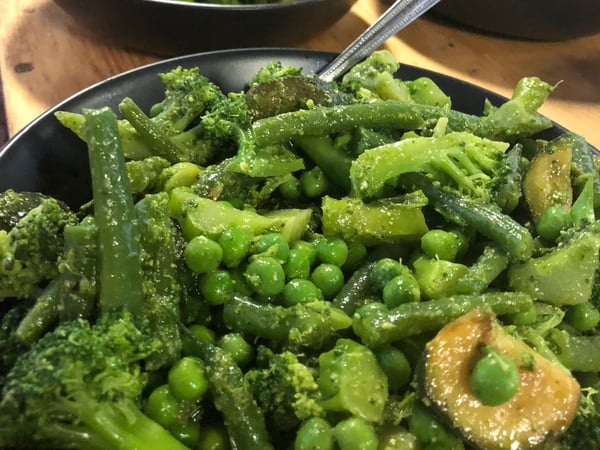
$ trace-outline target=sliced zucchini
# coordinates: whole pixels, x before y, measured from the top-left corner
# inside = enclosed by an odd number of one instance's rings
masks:
[[[448,417],[452,425],[456,427],[468,441],[483,449],[489,450],[502,449],[530,449],[538,447],[547,440],[562,433],[570,424],[576,412],[581,388],[576,380],[562,368],[545,359],[522,341],[508,334],[497,321],[493,313],[486,310],[479,309],[468,313],[446,326],[427,344],[422,376],[425,394],[438,410]],[[513,360],[518,366],[520,382],[517,392],[508,400],[498,406],[487,406],[474,394],[470,386],[470,379],[473,367],[480,357],[481,348],[492,347],[501,354]]]

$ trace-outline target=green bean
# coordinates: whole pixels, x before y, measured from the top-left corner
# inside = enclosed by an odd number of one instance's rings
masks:
[[[255,401],[243,373],[231,356],[226,351],[215,345],[201,342],[192,334],[187,329],[183,328],[183,332],[190,340],[190,345],[194,348],[195,354],[205,362],[205,373],[207,377],[215,406],[222,414],[230,438],[235,448],[242,450],[252,450],[259,449],[269,450],[273,449],[266,427],[264,418]]]
[[[294,141],[300,148],[316,165],[320,167],[327,177],[346,192],[349,192],[351,187],[349,175],[352,159],[343,150],[336,146],[330,138],[326,136],[305,136],[301,137],[297,137]]]
[[[461,294],[475,294],[483,292],[500,274],[503,271],[507,268],[509,261],[506,253],[492,246],[486,246],[482,253],[474,263],[468,267],[467,272],[458,279],[456,286],[456,293]]]
[[[445,298],[417,303],[406,303],[390,310],[380,303],[370,303],[357,310],[353,318],[353,329],[357,336],[368,346],[373,348],[403,339],[407,337],[437,330],[462,315],[476,308],[489,308],[495,313],[500,315],[524,311],[530,309],[533,302],[529,295],[515,292],[495,292],[475,295],[456,295]]]
[[[347,132],[360,127],[381,129],[406,130],[412,130],[421,129],[443,117],[448,116],[450,120],[450,128],[454,130],[465,129],[475,132],[484,133],[483,124],[478,117],[430,106],[412,104],[396,101],[380,101],[376,102],[323,107],[307,110],[300,110],[258,120],[253,123],[253,133],[258,146],[263,146],[287,141],[308,136],[326,136],[334,133]]]
[[[64,233],[64,247],[63,258],[59,265],[60,278],[61,282],[59,295],[60,299],[60,321],[73,320],[78,318],[89,319],[95,311],[96,287],[97,230],[94,219],[89,215],[78,224],[65,226]]]
[[[85,125],[85,137],[88,144],[96,225],[98,229],[99,273],[99,305],[102,313],[124,308],[134,313],[141,311],[142,303],[142,274],[139,241],[136,228],[133,202],[129,186],[124,156],[118,134],[116,115],[109,109],[104,108],[97,110],[84,109]]]
[[[412,173],[402,176],[401,183],[412,189],[421,189],[433,205],[444,217],[460,226],[467,226],[492,240],[509,255],[512,260],[525,260],[532,256],[534,245],[533,238],[527,229],[510,216],[503,214],[491,205],[477,202],[464,196],[442,190],[436,186],[422,174]]]
[[[340,309],[350,316],[361,306],[367,302],[371,293],[371,275],[372,269],[376,262],[372,261],[365,264],[356,270],[336,295],[331,301],[334,306]]]
[[[225,304],[223,310],[223,319],[226,326],[235,332],[264,338],[273,341],[274,345],[283,346],[319,348],[335,335],[336,331],[349,328],[352,320],[342,311],[332,306],[329,302],[319,301],[297,304],[291,307],[286,307],[256,302],[249,298],[235,295],[233,299]]]

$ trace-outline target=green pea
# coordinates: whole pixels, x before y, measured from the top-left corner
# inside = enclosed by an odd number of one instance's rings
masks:
[[[286,199],[293,200],[298,200],[302,195],[301,186],[300,182],[297,178],[293,176],[278,186],[278,190],[281,195]]]
[[[285,285],[283,292],[283,304],[286,306],[292,306],[301,303],[307,303],[316,300],[323,300],[323,294],[319,288],[310,280],[298,278],[290,281]]]
[[[230,227],[224,231],[219,237],[217,242],[221,245],[223,252],[222,262],[228,267],[236,267],[245,259],[249,252],[252,239],[252,233],[245,229],[237,227]]]
[[[348,256],[348,247],[345,241],[339,238],[322,238],[316,243],[317,257],[320,262],[329,264],[333,264],[342,267],[346,261]]]
[[[306,197],[313,198],[322,196],[327,190],[329,186],[329,182],[323,171],[317,166],[312,169],[303,172],[300,176],[300,183],[302,191]]]
[[[392,346],[387,346],[377,350],[375,353],[380,366],[388,378],[388,384],[391,391],[396,391],[404,387],[410,382],[412,374],[411,366],[408,360],[402,351]]]
[[[426,232],[421,238],[421,248],[425,255],[431,258],[435,258],[447,261],[455,261],[457,255],[460,247],[460,243],[456,234],[448,231],[436,229]]]
[[[390,280],[397,276],[402,275],[404,271],[409,270],[400,262],[390,258],[382,258],[373,265],[370,276],[370,283],[373,288],[378,291],[381,291]]]
[[[409,270],[405,270],[401,275],[396,276],[386,283],[383,289],[382,296],[384,302],[388,308],[393,308],[402,304],[412,302],[416,302],[420,301],[420,289],[416,279]]]
[[[245,267],[243,268],[240,266],[229,270],[230,275],[233,281],[234,291],[236,293],[247,296],[251,296],[253,293],[252,287],[245,278],[244,273]]]
[[[363,242],[355,241],[348,244],[348,253],[346,261],[342,267],[343,271],[347,273],[352,273],[358,269],[364,262],[368,253],[367,248]]]
[[[253,254],[262,254],[265,256],[272,256],[283,262],[287,260],[289,256],[290,250],[289,246],[285,238],[280,233],[268,233],[256,237],[252,243],[251,250]]]
[[[197,273],[205,273],[215,269],[220,265],[223,255],[223,251],[220,245],[216,242],[204,236],[200,235],[195,237],[189,241],[184,250],[184,258],[187,265],[191,270]]]
[[[445,449],[463,449],[464,447],[460,438],[449,431],[440,423],[430,410],[428,410],[421,402],[414,405],[411,415],[408,420],[409,430],[416,438],[419,444],[418,448]]]
[[[231,448],[228,434],[224,426],[215,424],[209,424],[202,427],[199,441],[196,447],[197,450],[230,450]]]
[[[594,330],[600,322],[600,313],[596,307],[590,302],[585,302],[580,304],[569,306],[565,315],[565,321],[575,328],[579,331],[584,332]]]
[[[177,439],[181,442],[188,447],[192,448],[198,444],[200,440],[200,436],[201,432],[200,425],[195,422],[191,421],[189,422],[181,423],[179,422],[174,424],[169,427],[169,432]]]
[[[541,237],[553,241],[559,237],[561,230],[567,227],[570,221],[570,213],[563,208],[555,205],[556,206],[551,206],[542,212],[538,219],[538,223],[536,225],[536,230]]]
[[[200,342],[207,343],[215,343],[215,335],[214,331],[204,325],[192,324],[188,328],[192,333]]]
[[[233,295],[235,290],[233,278],[228,271],[216,269],[205,274],[200,281],[200,290],[202,295],[207,302],[212,305],[218,305],[223,304],[230,300]]]
[[[536,308],[532,306],[532,307],[524,311],[511,314],[504,315],[504,319],[505,319],[507,323],[515,325],[526,325],[534,323],[538,317],[538,313]]]
[[[520,376],[518,368],[514,361],[508,357],[501,354],[493,347],[487,346],[482,349],[482,355],[475,364],[470,376],[470,386],[474,394],[484,405],[495,406],[502,404],[509,400],[515,395],[519,388],[520,382]]]
[[[288,259],[283,266],[286,277],[289,280],[297,278],[305,279],[310,276],[311,264],[310,257],[305,249],[294,248],[290,250]]]
[[[378,439],[374,427],[367,421],[359,417],[351,417],[338,423],[334,428],[334,436],[340,450],[377,450],[378,446]]]
[[[340,267],[332,264],[319,264],[313,271],[310,278],[313,283],[320,289],[326,299],[332,299],[340,290],[344,284],[344,275]]]
[[[333,450],[334,446],[334,441],[333,430],[327,421],[322,418],[314,417],[308,419],[302,423],[296,434],[294,445],[294,450]]]
[[[202,362],[199,358],[187,356],[180,359],[170,369],[168,375],[168,382],[169,388],[175,398],[187,402],[195,402],[202,398],[208,389],[208,382],[205,375],[204,366]]]
[[[238,333],[229,333],[222,336],[219,340],[218,344],[225,352],[229,354],[238,365],[243,368],[249,364],[254,359],[255,353],[254,347],[250,344]]]
[[[144,411],[147,416],[161,425],[166,427],[170,426],[178,421],[181,410],[181,405],[178,399],[173,394],[170,389],[168,384],[164,384],[153,390],[148,397],[145,406]]]
[[[194,336],[198,341],[205,343],[215,343],[215,335],[213,331],[207,327],[203,325],[197,324],[190,324],[187,328]],[[194,356],[196,353],[196,345],[193,341],[191,337],[184,333],[182,336],[182,354],[185,356]]]
[[[316,247],[314,243],[303,240],[299,240],[292,243],[291,249],[304,251],[306,256],[309,259],[311,266],[315,264],[317,260],[317,252]]]
[[[277,259],[269,256],[259,257],[250,262],[246,268],[244,275],[246,279],[256,293],[265,296],[273,296],[281,293],[285,285],[285,273],[281,264]]]

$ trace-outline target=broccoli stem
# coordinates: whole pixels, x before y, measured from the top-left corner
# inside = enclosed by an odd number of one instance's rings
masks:
[[[53,279],[36,300],[34,304],[23,318],[15,331],[15,336],[18,341],[27,345],[31,345],[59,319],[59,305],[60,279]]]
[[[477,202],[470,198],[442,190],[424,175],[417,173],[409,173],[401,176],[400,183],[410,189],[417,190],[422,190],[436,210],[448,220],[462,226],[466,226],[475,230],[495,242],[500,248],[506,252],[511,260],[523,261],[531,257],[534,247],[534,241],[529,231],[510,216],[502,213],[491,205]]]
[[[139,241],[135,221],[134,210],[125,161],[118,133],[116,116],[108,107],[96,110],[87,109],[83,111],[85,119],[85,134],[88,145],[94,203],[94,213],[98,230],[99,272],[99,305],[101,314],[120,309],[125,309],[136,315],[142,309],[142,282]]]
[[[80,411],[81,429],[76,428],[65,428],[61,437],[68,439],[71,432],[74,441],[85,445],[81,448],[104,450],[108,449],[173,450],[184,450],[189,449],[161,426],[143,414],[136,404],[130,400],[121,400],[116,403],[94,403],[93,407]],[[85,439],[85,434],[89,438],[82,443],[81,438]],[[84,435],[78,432],[80,431],[87,431]]]
[[[354,331],[364,344],[373,348],[426,332],[436,331],[460,316],[476,308],[489,308],[496,314],[500,315],[526,311],[531,308],[533,301],[529,295],[515,292],[495,292],[482,294],[466,295],[456,295],[429,301],[417,303],[406,303],[389,310],[381,303],[370,303],[358,309],[353,318],[353,327]]]
[[[126,97],[119,105],[119,110],[135,129],[143,140],[156,152],[156,156],[160,156],[172,163],[178,162],[180,160],[177,149],[165,134],[160,130],[131,98]]]

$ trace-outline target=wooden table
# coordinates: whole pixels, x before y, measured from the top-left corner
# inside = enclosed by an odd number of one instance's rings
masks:
[[[529,75],[536,75],[551,83],[564,81],[540,111],[566,127],[585,136],[591,144],[600,148],[600,34],[571,41],[551,43],[529,42],[493,37],[459,29],[428,19],[420,19],[385,44],[399,61],[443,72],[509,96],[518,78]],[[0,70],[9,136],[13,135],[43,111],[85,87],[117,73],[158,60],[157,56],[126,50],[90,37],[81,27],[50,0],[1,0],[0,5]],[[336,51],[340,51],[371,23],[387,6],[379,0],[358,0],[350,12],[329,30],[299,47]]]

